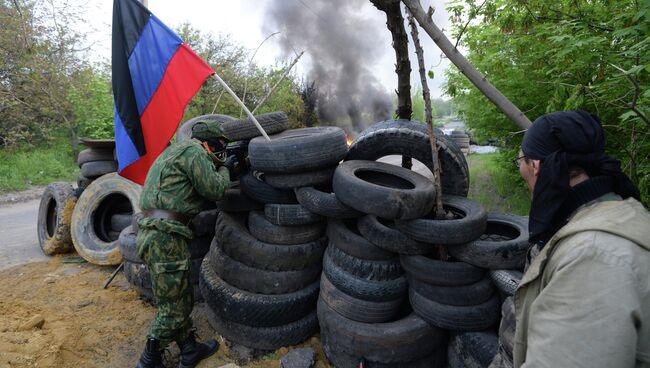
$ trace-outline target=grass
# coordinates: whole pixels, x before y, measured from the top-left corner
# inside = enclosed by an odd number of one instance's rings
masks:
[[[517,179],[518,173],[513,164],[511,172],[502,166],[500,153],[491,153],[493,154],[469,155],[468,160],[470,175],[470,188],[468,197],[477,201],[483,205],[488,212],[493,212],[510,213],[518,215],[527,216],[530,208],[530,196],[527,188],[523,180]]]
[[[55,181],[65,181],[70,182],[76,180],[79,174],[79,170],[74,160],[72,148],[66,139],[61,138],[46,146],[31,148],[23,147],[7,149],[0,149],[0,193],[23,190],[32,186],[45,185]]]

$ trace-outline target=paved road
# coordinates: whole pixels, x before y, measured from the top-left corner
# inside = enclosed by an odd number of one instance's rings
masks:
[[[32,262],[48,260],[50,258],[43,254],[39,246],[36,230],[38,208],[40,200],[36,199],[14,204],[0,206],[0,270],[18,265]]]

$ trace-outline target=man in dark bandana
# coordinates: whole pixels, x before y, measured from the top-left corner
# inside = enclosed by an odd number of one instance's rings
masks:
[[[622,172],[618,161],[606,155],[604,133],[598,118],[584,111],[568,111],[548,114],[538,118],[526,133],[516,163],[532,194],[529,227],[532,248],[528,266],[514,297],[516,320],[513,357],[514,367],[646,367],[650,367],[650,215],[639,201],[639,191]]]

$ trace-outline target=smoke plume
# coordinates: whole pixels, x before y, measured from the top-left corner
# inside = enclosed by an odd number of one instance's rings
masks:
[[[264,32],[269,33],[277,31],[282,32],[274,40],[279,40],[281,49],[285,57],[290,58],[294,57],[296,51],[305,50],[310,62],[306,66],[308,80],[315,81],[319,91],[318,102],[318,113],[322,123],[340,126],[358,132],[372,123],[389,118],[394,108],[392,98],[374,75],[380,71],[373,69],[375,63],[384,53],[390,40],[390,34],[384,25],[384,13],[377,11],[376,19],[369,19],[362,13],[362,8],[370,4],[369,0],[331,0],[325,1],[295,0],[271,0],[267,5],[265,17]]]

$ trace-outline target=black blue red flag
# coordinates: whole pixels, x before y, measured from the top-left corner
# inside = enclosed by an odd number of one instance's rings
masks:
[[[118,169],[119,174],[139,184],[144,183],[148,170],[154,161],[165,148],[176,130],[188,103],[208,77],[214,73],[211,67],[200,58],[193,50],[137,0],[114,0],[112,35],[112,82],[115,106],[114,123]]]

